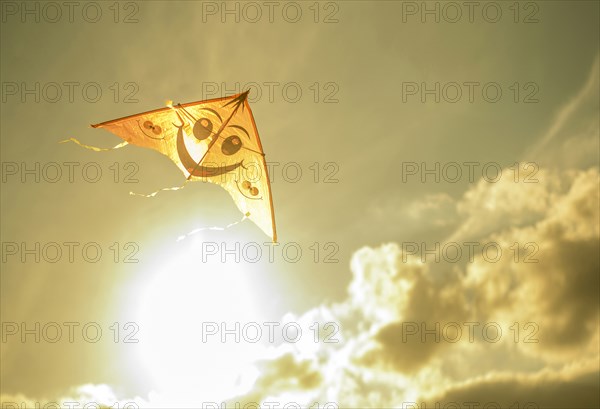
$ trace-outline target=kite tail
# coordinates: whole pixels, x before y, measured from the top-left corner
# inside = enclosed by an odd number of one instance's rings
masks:
[[[222,231],[234,226],[244,221],[244,220],[249,218],[249,213],[245,213],[241,219],[235,222],[233,222],[224,227],[215,226],[211,227],[207,227],[197,228],[184,235],[179,236],[176,241],[178,242],[184,240],[184,239],[201,231],[209,230],[213,230]]]
[[[130,191],[129,194],[135,196],[139,196],[149,198],[156,196],[159,192],[164,191],[174,191],[179,190],[184,188],[188,182],[188,180],[186,180],[182,185],[173,187],[163,188],[160,189],[149,194],[143,194]]]
[[[73,142],[82,147],[88,149],[98,152],[103,151],[108,151],[121,148],[129,144],[128,143],[127,141],[122,142],[115,146],[111,148],[101,148],[89,145],[84,144],[75,138],[71,138],[57,142],[60,143],[64,143]]]

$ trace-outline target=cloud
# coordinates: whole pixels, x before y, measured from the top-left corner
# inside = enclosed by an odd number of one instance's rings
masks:
[[[497,243],[503,255],[493,262],[476,252],[471,263],[423,263],[418,255],[404,254],[399,244],[391,243],[375,248],[364,247],[355,253],[351,262],[352,277],[346,300],[309,311],[297,320],[334,319],[340,324],[343,343],[313,345],[309,354],[301,347],[291,352],[298,357],[320,356],[310,367],[323,377],[305,403],[336,400],[340,407],[389,407],[431,396],[445,400],[512,402],[551,402],[544,394],[562,390],[561,402],[576,402],[584,407],[593,407],[594,386],[589,380],[597,376],[598,350],[599,226],[598,169],[592,168],[584,171],[539,169],[539,183],[530,187],[503,178],[498,184],[477,184],[455,204],[465,215],[462,236]],[[287,389],[274,387],[275,372],[287,376],[279,360],[263,363],[268,368],[254,385],[253,396],[277,396],[277,388],[283,397]],[[572,371],[573,364],[585,367],[588,372]],[[492,220],[493,229],[484,229],[486,220]],[[482,210],[481,205],[488,202],[493,204]]]
[[[539,170],[539,183],[532,187],[502,180],[495,184],[476,184],[455,205],[466,213],[461,236],[497,243],[502,255],[493,261],[477,251],[471,261],[431,263],[414,254],[405,254],[398,243],[389,243],[376,248],[364,247],[355,252],[351,261],[352,278],[347,288],[347,297],[340,302],[318,306],[298,316],[290,314],[283,317],[282,323],[293,321],[308,329],[312,323],[333,323],[332,329],[321,332],[316,342],[311,333],[295,344],[279,340],[254,365],[256,374],[248,392],[241,396],[232,396],[228,402],[278,402],[283,404],[294,402],[303,407],[319,402],[334,402],[340,407],[390,407],[425,399],[437,399],[444,402],[456,401],[499,402],[503,405],[522,402],[588,407],[596,405],[596,399],[599,356],[599,295],[600,197],[598,190],[600,175],[597,167],[586,170]],[[86,386],[64,394],[74,401],[107,403],[133,401],[117,396],[108,386]],[[141,407],[168,407],[171,398],[155,393],[146,398],[132,399]],[[2,401],[29,401],[27,397],[4,397]],[[485,220],[491,220],[494,230],[485,229]],[[489,201],[493,205],[481,209]]]
[[[432,406],[436,403],[443,407],[458,403],[460,407],[468,407],[467,402],[479,402],[481,406],[492,408],[522,407],[543,408],[596,408],[600,406],[600,376],[598,371],[587,371],[566,379],[556,374],[545,374],[541,376],[495,376],[490,379],[481,379],[449,389],[442,394],[418,401]]]
[[[599,83],[600,63],[600,55],[597,55],[590,69],[588,77],[576,95],[564,104],[556,114],[548,129],[538,140],[523,156],[523,161],[535,161],[541,166],[549,168],[567,168],[583,169],[599,165],[600,157],[600,125],[598,115],[600,108],[600,87]]]
[[[277,358],[269,361],[263,361],[258,363],[258,368],[262,373],[255,384],[251,393],[244,396],[236,397],[230,400],[229,405],[234,406],[237,404],[246,405],[250,403],[259,403],[269,399],[272,394],[277,395],[284,391],[289,394],[290,391],[297,391],[301,392],[314,389],[322,386],[322,377],[320,373],[310,361],[306,360],[300,361],[291,353],[287,353]]]
[[[538,165],[533,163],[519,163],[520,170],[517,175],[514,168],[504,168],[498,181],[490,183],[483,179],[479,180],[477,184],[466,192],[461,200],[456,203],[457,211],[464,221],[447,241],[476,240],[503,229],[529,225],[542,219],[551,205],[568,187],[569,181],[563,173],[546,169],[540,169]]]
[[[573,121],[580,118],[574,118],[579,114],[587,107],[597,105],[598,97],[600,66],[600,55],[596,55],[588,76],[585,83],[576,95],[564,105],[561,108],[557,113],[549,128],[533,148],[528,151],[526,157],[530,158],[536,156],[549,146],[547,145],[556,138],[561,132],[565,132],[565,128]],[[597,111],[596,109],[595,121],[597,124]]]
[[[131,399],[121,399],[117,397],[111,386],[104,384],[85,384],[73,388],[60,397],[31,398],[21,394],[4,394],[0,395],[0,407],[7,409],[36,408],[40,407],[49,408],[79,408],[83,407],[94,408],[103,408],[118,407],[122,408],[149,407],[148,402],[138,397]]]
[[[421,336],[414,337],[406,335],[408,324],[412,330],[415,325],[421,329],[421,323],[429,322],[434,318],[438,321],[450,322],[463,321],[470,315],[465,307],[466,301],[461,293],[460,288],[455,284],[458,278],[455,271],[451,271],[444,277],[433,278],[426,264],[411,259],[411,263],[400,264],[396,267],[400,272],[395,274],[404,278],[404,288],[408,289],[404,295],[401,303],[399,298],[388,304],[388,308],[396,309],[396,319],[383,323],[376,332],[374,338],[379,347],[367,352],[362,358],[362,362],[367,365],[379,364],[397,371],[407,373],[413,373],[427,364],[431,359],[445,345],[438,342],[422,342]],[[399,248],[394,248],[395,254],[395,260],[397,264],[402,258]],[[428,324],[429,329],[436,333],[433,337],[439,336],[440,329]],[[382,288],[390,288],[386,284]]]
[[[429,223],[436,226],[445,226],[451,223],[454,218],[455,208],[454,201],[450,195],[443,193],[438,193],[436,194],[429,194],[419,200],[415,200],[408,205],[406,211],[410,217],[423,223]]]
[[[598,339],[598,295],[600,266],[598,259],[599,237],[599,202],[598,191],[599,175],[596,169],[578,172],[569,172],[571,182],[568,191],[563,194],[554,194],[555,198],[543,212],[544,218],[534,224],[520,228],[512,228],[490,237],[501,244],[504,252],[510,254],[496,263],[489,263],[480,258],[467,268],[464,287],[477,296],[474,303],[481,319],[508,321],[532,322],[539,327],[539,343],[522,344],[525,349],[548,355],[568,351],[575,355],[582,354],[580,348],[587,346],[590,353],[595,349],[588,343]],[[513,243],[519,243],[518,250]]]

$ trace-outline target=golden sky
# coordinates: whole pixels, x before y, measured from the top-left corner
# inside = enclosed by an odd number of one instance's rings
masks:
[[[51,407],[240,408],[468,408],[600,407],[599,216],[600,85],[599,6],[596,1],[444,2],[381,1],[261,2],[183,1],[79,2],[1,1],[0,17],[1,151],[0,397],[3,408]],[[164,107],[166,99],[182,103],[232,95],[250,89],[249,100],[269,166],[279,245],[275,246],[258,226],[243,217],[227,192],[218,185],[198,182],[148,198],[137,195],[181,185],[186,178],[169,158],[137,146],[98,152],[58,141],[74,137],[86,144],[110,149],[123,140],[91,124]]]

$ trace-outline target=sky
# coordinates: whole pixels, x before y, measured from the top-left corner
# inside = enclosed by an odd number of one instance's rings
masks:
[[[420,408],[438,407],[591,408],[600,406],[600,239],[600,94],[599,3],[594,1],[470,2],[341,1],[255,2],[188,1],[74,2],[2,1],[0,12],[0,145],[1,151],[0,398],[3,408],[45,407],[196,408]],[[216,184],[197,182],[150,197],[137,196],[181,185],[186,177],[169,158],[137,145],[97,152],[63,140],[74,138],[86,145],[110,149],[122,141],[119,137],[88,125],[164,107],[168,99],[180,103],[230,96],[246,90],[268,165],[279,245],[240,212],[227,192]]]

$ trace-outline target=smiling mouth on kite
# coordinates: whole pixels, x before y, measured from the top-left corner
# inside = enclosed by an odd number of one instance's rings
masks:
[[[177,137],[177,151],[182,164],[190,174],[190,176],[201,177],[212,177],[221,175],[233,171],[243,164],[243,160],[235,164],[220,166],[205,166],[199,165],[189,153],[185,145],[182,129],[180,127]]]
[[[181,126],[173,125],[178,128],[177,137],[177,152],[182,164],[190,174],[188,178],[192,176],[204,178],[218,176],[232,171],[243,165],[243,160],[239,162],[230,165],[214,166],[202,166],[192,157],[187,148],[184,140],[183,121]],[[241,149],[242,145],[241,139],[237,135],[233,135],[226,138],[223,142],[221,147],[221,151],[224,155],[229,156],[233,155]],[[199,140],[204,140],[210,135],[212,128],[212,124],[207,118],[203,118],[196,121],[194,128],[194,136]]]
[[[190,167],[186,167],[191,176],[200,177],[212,177],[221,175],[232,171],[236,169],[242,165],[243,161],[231,165],[221,166],[211,167],[213,166],[200,166],[195,163]]]

